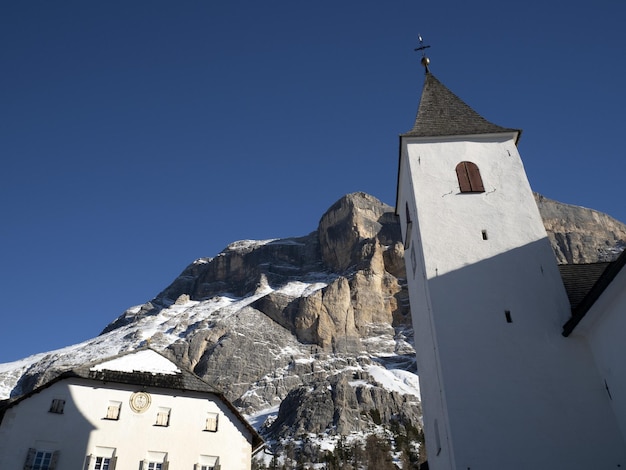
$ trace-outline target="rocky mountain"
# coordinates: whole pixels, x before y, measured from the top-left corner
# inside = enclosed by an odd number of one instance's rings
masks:
[[[420,432],[421,413],[400,230],[393,208],[364,193],[352,193],[340,199],[322,216],[316,231],[302,237],[275,240],[234,242],[215,257],[195,260],[169,286],[146,304],[131,308],[106,327],[100,336],[84,343],[0,366],[0,397],[17,396],[46,381],[69,366],[131,349],[147,342],[171,356],[223,391],[265,436],[272,452],[289,452],[301,461],[321,461],[337,443],[364,442],[369,434],[388,435],[397,455],[415,461]],[[538,196],[537,201],[559,262],[590,262],[614,258],[624,246],[626,226],[597,211],[566,205]]]
[[[535,193],[535,198],[559,264],[573,263],[577,264],[604,261],[612,261],[626,246],[626,226],[612,217],[594,210],[565,204],[552,200]]]

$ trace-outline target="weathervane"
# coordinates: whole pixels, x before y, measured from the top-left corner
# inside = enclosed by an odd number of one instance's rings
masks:
[[[418,34],[418,38],[420,46],[419,47],[414,49],[416,51],[422,51],[422,56],[421,63],[425,68],[425,72],[429,74],[429,65],[430,61],[428,57],[426,57],[425,53],[425,49],[432,47],[429,45],[424,45],[423,43],[423,39],[420,34]]]

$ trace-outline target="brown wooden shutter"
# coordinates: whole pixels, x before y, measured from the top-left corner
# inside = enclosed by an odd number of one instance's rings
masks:
[[[471,185],[468,172],[467,173],[466,162],[462,162],[457,165],[456,170],[458,180],[461,193],[462,192],[471,192]]]
[[[484,188],[478,167],[472,162],[465,161],[458,164],[456,168],[456,171],[460,189],[461,192],[476,192],[474,193],[484,192]]]
[[[471,190],[473,192],[484,192],[484,189],[480,173],[478,167],[474,163],[470,162],[466,162],[466,167],[470,182]]]
[[[32,470],[33,465],[36,452],[36,448],[29,448],[24,466],[24,470]]]

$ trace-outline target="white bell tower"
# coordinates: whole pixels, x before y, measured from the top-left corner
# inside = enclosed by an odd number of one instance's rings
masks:
[[[562,337],[561,330],[570,315],[570,307],[557,266],[517,148],[521,131],[489,123],[437,80],[428,70],[428,59],[422,58],[427,71],[414,128],[401,136],[396,211],[401,221],[424,414],[424,424],[430,469],[474,470],[626,468],[624,446],[609,404],[609,399],[582,340]]]

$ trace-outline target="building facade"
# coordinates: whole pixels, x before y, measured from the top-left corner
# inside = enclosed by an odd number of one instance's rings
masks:
[[[252,452],[263,444],[260,437],[223,395],[196,376],[178,367],[175,363],[153,350],[144,349],[67,372],[32,392],[5,405],[0,414],[0,468],[36,470],[72,469],[97,470],[156,470],[177,469],[202,470],[233,469],[250,470]]]

